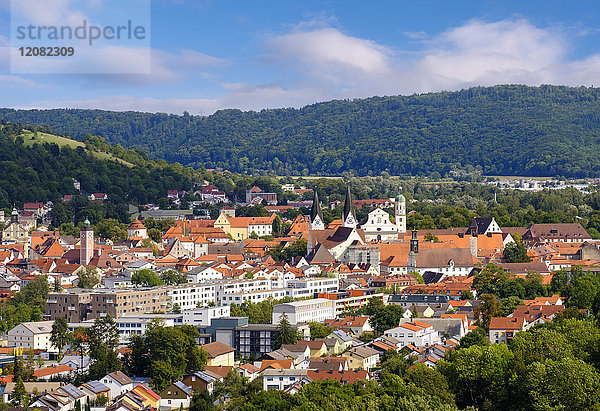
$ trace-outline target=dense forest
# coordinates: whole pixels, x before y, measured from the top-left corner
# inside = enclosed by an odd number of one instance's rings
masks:
[[[67,194],[77,194],[72,179],[77,179],[81,184],[81,190],[85,193],[107,193],[111,202],[118,204],[134,203],[143,204],[153,201],[165,196],[169,189],[189,190],[192,186],[195,172],[180,165],[170,165],[164,162],[143,161],[143,156],[132,156],[138,165],[128,165],[112,160],[105,160],[97,158],[81,147],[75,149],[54,144],[34,144],[29,146],[25,144],[22,134],[24,125],[12,124],[0,124],[0,208],[12,208],[14,204],[19,207],[25,202],[42,201],[57,201]]]
[[[358,175],[377,175],[384,171],[393,175],[453,175],[463,170],[492,175],[553,176],[586,177],[600,175],[600,90],[596,88],[553,86],[530,87],[515,85],[479,87],[461,91],[325,102],[298,109],[272,109],[259,111],[222,110],[210,116],[177,115],[91,110],[0,110],[0,117],[10,121],[50,126],[54,132],[80,139],[89,133],[104,137],[110,143],[146,151],[153,157],[196,167],[222,168],[238,172],[267,172],[282,175],[338,175],[348,170]]]

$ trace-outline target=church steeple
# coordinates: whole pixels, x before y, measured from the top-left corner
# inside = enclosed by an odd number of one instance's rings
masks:
[[[18,212],[16,208],[17,207],[13,207],[13,209],[11,215],[11,223],[18,223]]]
[[[395,220],[398,232],[398,233],[402,234],[406,233],[406,200],[402,192],[402,187],[400,187],[399,192],[396,198],[395,203]]]
[[[324,225],[323,218],[321,210],[320,203],[317,191],[315,189],[315,194],[313,200],[311,211],[310,220],[310,230],[324,230]]]
[[[343,220],[343,227],[347,227],[356,228],[357,223],[353,208],[350,189],[350,187],[348,184],[347,189],[346,196],[344,204],[342,220]]]

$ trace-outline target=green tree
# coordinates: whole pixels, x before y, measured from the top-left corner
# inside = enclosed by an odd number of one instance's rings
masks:
[[[445,377],[436,369],[431,369],[423,364],[416,364],[407,370],[406,374],[407,380],[411,382],[416,386],[422,389],[426,393],[435,397],[438,397],[443,403],[454,404],[454,396],[450,391],[448,383]]]
[[[481,303],[474,310],[474,315],[478,322],[480,327],[481,327],[487,332],[489,329],[491,318],[501,316],[502,312],[501,306],[496,296],[492,294],[482,294],[480,297]]]
[[[78,285],[79,288],[94,288],[100,281],[100,277],[98,271],[96,267],[86,267],[85,270],[81,270],[77,275],[79,280]]]
[[[50,212],[50,216],[53,227],[59,227],[63,224],[71,224],[73,221],[73,212],[62,202],[55,202]]]
[[[459,348],[467,348],[475,345],[480,346],[485,346],[489,345],[488,337],[486,332],[482,327],[478,327],[473,330],[469,332],[464,336],[460,340]]]
[[[493,344],[486,346],[473,346],[451,352],[447,359],[439,362],[438,369],[444,376],[456,398],[456,404],[462,408],[469,406],[473,406],[479,409],[490,409],[494,407],[502,408],[508,404],[507,382],[511,377],[511,363],[514,356],[505,344]]]
[[[118,354],[116,350],[118,346],[118,332],[115,321],[109,316],[104,317],[97,317],[89,332],[89,352],[90,358],[94,360],[90,368],[89,374],[91,378],[99,378],[111,372],[117,371],[121,369],[121,363],[118,358]]]
[[[58,348],[59,354],[59,358],[62,358],[64,347],[71,342],[71,335],[68,329],[68,325],[67,321],[65,317],[57,317],[54,322],[51,333],[50,337],[50,341],[54,346]]]
[[[509,314],[513,312],[518,306],[523,304],[523,301],[519,298],[515,296],[509,296],[511,297],[507,297],[500,300],[500,310],[501,310],[503,314]]]
[[[398,326],[403,315],[404,311],[401,306],[395,305],[382,306],[382,305],[372,309],[368,308],[370,317],[369,321],[374,330],[381,335],[386,330]]]
[[[298,334],[297,330],[292,327],[285,313],[280,317],[280,319],[275,337],[275,349],[279,349],[282,345],[291,344],[296,344],[298,341]]]
[[[158,286],[163,285],[163,281],[154,271],[147,269],[143,269],[135,272],[132,276],[132,283],[138,285],[146,287],[154,287]]]
[[[519,239],[515,242],[511,242],[505,246],[503,253],[504,257],[508,263],[526,263],[531,261],[531,258],[527,255],[527,251],[523,243]]]
[[[310,331],[311,339],[313,340],[325,338],[333,332],[334,330],[333,328],[329,326],[325,326],[324,324],[317,322],[309,322]]]
[[[600,405],[600,376],[594,367],[578,359],[570,357],[565,357],[557,360],[548,360],[544,362],[534,362],[527,369],[525,382],[522,386],[523,393],[527,397],[529,408],[537,410],[560,409],[587,410],[598,409]]]
[[[29,395],[26,389],[22,378],[19,375],[16,379],[16,383],[12,395],[12,404],[18,407],[27,407],[29,403]]]
[[[160,278],[164,284],[169,285],[185,284],[188,283],[187,275],[175,270],[169,269],[164,271],[160,274]]]

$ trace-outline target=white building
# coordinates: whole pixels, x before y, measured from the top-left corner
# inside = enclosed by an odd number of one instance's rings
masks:
[[[257,291],[243,292],[229,293],[222,296],[221,303],[223,305],[228,305],[235,304],[239,305],[245,301],[256,303],[269,300],[271,298],[277,300],[283,298],[287,295],[287,289],[270,289],[268,290],[261,290]]]
[[[133,380],[126,375],[122,371],[118,371],[108,374],[100,381],[110,389],[110,398],[111,400],[118,396],[127,392],[134,388],[134,384]]]
[[[46,350],[50,352],[57,352],[57,348],[53,346],[50,340],[51,330],[52,332],[53,321],[42,321],[38,322],[28,322],[22,323],[9,330],[7,334],[8,343],[8,347],[13,348],[22,348],[25,350],[34,350],[38,349],[42,350]]]
[[[370,212],[360,224],[360,228],[364,230],[365,238],[368,241],[385,241],[398,239],[398,226],[390,221],[390,215],[385,211],[379,208],[377,208]]]
[[[221,272],[211,267],[207,266],[203,266],[201,267],[197,267],[192,269],[186,273],[187,277],[189,283],[199,283],[214,280],[223,279],[223,276]]]
[[[171,307],[177,304],[182,311],[196,308],[206,306],[210,303],[217,303],[214,284],[190,284],[186,285],[182,285],[169,287],[167,294]]]
[[[263,390],[285,390],[290,386],[306,378],[307,374],[307,370],[303,369],[266,369],[263,373]]]
[[[212,319],[216,318],[229,317],[230,315],[230,306],[224,305],[225,306],[206,307],[183,311],[182,313],[183,325],[204,326],[210,326]]]
[[[403,347],[410,344],[418,348],[426,346],[430,346],[435,344],[441,342],[439,334],[432,325],[421,321],[416,320],[384,331],[384,335],[392,337],[400,341],[400,346]]]
[[[291,324],[305,323],[313,321],[322,322],[326,320],[335,318],[335,306],[333,301],[321,298],[306,300],[287,303],[279,304],[273,306],[272,323],[277,325],[280,321],[281,317],[285,314]]]
[[[142,335],[146,332],[148,325],[155,320],[161,320],[166,327],[170,327],[182,325],[183,321],[183,317],[182,314],[141,314],[137,315],[133,314],[131,315],[121,316],[116,321],[117,328],[119,332],[119,338],[121,342],[126,342],[130,340],[133,335]],[[85,322],[89,323],[90,321]]]
[[[313,278],[307,278],[299,280],[295,280],[287,282],[287,296],[294,298],[304,298],[308,297],[313,298],[316,293],[336,293],[339,289],[339,282],[338,278],[320,277]]]

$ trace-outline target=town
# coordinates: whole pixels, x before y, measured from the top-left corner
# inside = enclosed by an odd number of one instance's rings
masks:
[[[348,185],[344,201],[322,203],[316,191],[286,183],[281,190],[313,198],[280,205],[276,194],[254,186],[245,191],[245,203],[234,203],[216,186],[206,183],[193,194],[200,198],[194,205],[218,206],[218,217],[212,220],[209,213],[150,206],[134,211],[124,241],[99,237],[87,218],[76,236],[48,230],[55,206],[51,203],[29,203],[5,217],[0,248],[0,296],[4,302],[18,301],[16,310],[29,308],[29,318],[20,321],[18,313],[3,313],[5,333],[0,346],[1,387],[4,403],[57,411],[80,410],[82,406],[109,410],[175,409],[190,408],[199,392],[213,395],[213,405],[226,405],[230,398],[217,387],[239,377],[265,391],[276,390],[293,395],[308,383],[331,380],[344,384],[380,379],[379,373],[394,352],[407,366],[434,369],[452,352],[477,340],[504,346],[522,332],[561,317],[587,317],[596,301],[577,303],[586,294],[576,278],[600,274],[600,244],[578,223],[548,223],[519,227],[502,227],[492,218],[475,217],[469,226],[441,229],[408,229],[406,199],[400,189],[395,198],[354,200]],[[265,208],[267,216],[236,216],[240,208]],[[341,207],[341,218],[325,223],[323,209]],[[188,193],[172,190],[165,194],[172,203],[180,205]],[[310,212],[286,221],[282,212],[302,208]],[[90,202],[110,201],[105,193],[88,194]],[[65,195],[62,206],[75,198]],[[364,218],[358,219],[356,210],[363,210]]]

